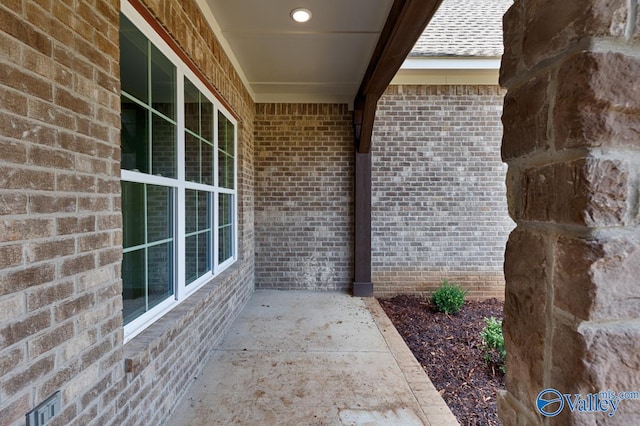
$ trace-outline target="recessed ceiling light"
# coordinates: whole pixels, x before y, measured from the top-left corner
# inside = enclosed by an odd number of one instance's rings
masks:
[[[302,23],[306,22],[310,20],[312,15],[310,10],[302,8],[298,8],[293,10],[292,10],[290,15],[293,20],[297,22]]]

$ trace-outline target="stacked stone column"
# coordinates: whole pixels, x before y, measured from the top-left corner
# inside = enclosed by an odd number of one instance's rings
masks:
[[[501,84],[508,89],[503,114],[504,134],[502,156],[509,166],[507,181],[509,211],[517,226],[510,237],[505,254],[506,287],[504,331],[508,354],[506,383],[507,391],[499,397],[499,414],[504,425],[551,424],[640,424],[640,400],[622,401],[615,415],[571,412],[568,406],[555,418],[546,418],[536,411],[536,397],[541,390],[552,387],[563,393],[584,395],[604,391],[640,391],[640,232],[638,215],[640,172],[640,29],[637,0],[517,0],[504,17],[505,52],[501,69]]]

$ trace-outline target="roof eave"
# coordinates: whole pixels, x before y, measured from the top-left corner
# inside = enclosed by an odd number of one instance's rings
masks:
[[[355,144],[359,153],[369,153],[371,145],[371,138],[376,109],[375,105],[412,50],[427,25],[437,10],[442,0],[395,0],[388,17],[354,102],[354,114]]]

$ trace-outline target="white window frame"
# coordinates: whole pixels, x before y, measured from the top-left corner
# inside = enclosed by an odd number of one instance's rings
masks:
[[[238,181],[238,122],[200,79],[182,60],[176,53],[135,9],[127,0],[121,0],[121,11],[150,42],[176,66],[176,76],[177,168],[176,179],[121,169],[121,181],[158,185],[174,188],[174,295],[165,300],[124,326],[124,343],[129,341],[212,279],[237,261],[238,241],[238,191],[237,187]],[[213,104],[214,124],[214,143],[213,150],[214,184],[209,185],[185,181],[185,141],[184,80],[185,76]],[[186,189],[202,190],[210,193],[213,198],[211,222],[211,270],[187,285],[185,278],[186,267],[185,262],[186,230],[185,195]],[[221,188],[218,181],[218,112],[222,113],[234,126],[234,182],[233,189]],[[232,257],[218,265],[218,201],[220,192],[233,195]]]

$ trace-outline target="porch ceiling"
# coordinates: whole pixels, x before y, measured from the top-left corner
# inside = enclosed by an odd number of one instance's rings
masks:
[[[276,1],[254,0],[202,0],[211,13],[209,19],[214,19],[222,40],[230,49],[256,102],[329,102],[352,103],[358,91],[392,6],[394,0],[280,0]],[[312,13],[311,21],[303,24],[294,22],[290,17],[291,11],[297,8],[308,8]]]

